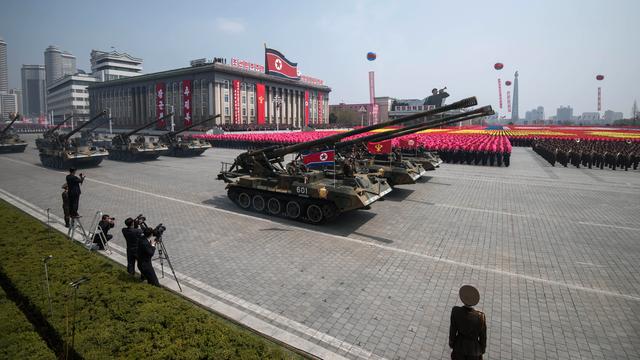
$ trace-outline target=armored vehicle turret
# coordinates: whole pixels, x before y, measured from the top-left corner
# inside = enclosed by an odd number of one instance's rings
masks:
[[[172,131],[160,136],[160,143],[161,143],[169,147],[169,151],[164,155],[178,157],[192,157],[201,155],[208,149],[212,147],[210,143],[200,139],[192,138],[186,139],[179,135],[186,131],[204,123],[215,119],[221,116],[220,114],[213,117],[197,122],[191,124],[177,131]]]
[[[329,166],[321,170],[311,170],[295,161],[283,166],[284,156],[305,151],[317,151],[318,162],[333,163],[335,154],[334,146],[342,139],[384,127],[402,123],[403,119],[390,121],[353,130],[302,143],[286,146],[272,146],[259,150],[247,151],[239,155],[232,164],[224,163],[218,179],[227,182],[228,197],[241,208],[313,223],[318,223],[335,218],[338,214],[357,209],[365,209],[392,190],[386,180],[369,173],[341,173],[341,177],[337,177],[337,171],[331,171]],[[447,111],[476,105],[476,98],[469,98],[443,107],[418,114],[413,119],[430,116]]]
[[[115,135],[112,141],[109,159],[111,160],[135,162],[136,161],[144,161],[155,160],[160,156],[166,154],[169,150],[167,146],[159,142],[153,141],[148,141],[144,135],[138,135],[135,140],[131,141],[131,136],[152,125],[173,115],[174,114],[168,114],[159,119],[155,119],[137,128],[125,133]]]
[[[76,168],[96,166],[100,164],[109,154],[106,149],[93,146],[93,144],[74,139],[71,139],[71,137],[107,113],[103,111],[88,121],[65,134],[61,134],[57,133],[57,129],[64,123],[69,120],[71,116],[66,119],[60,124],[46,132],[41,139],[36,139],[36,145],[38,149],[41,162],[44,166],[59,169],[74,167]]]
[[[19,135],[11,130],[11,128],[16,121],[20,119],[21,116],[18,114],[11,114],[11,119],[10,123],[6,125],[0,132],[0,153],[15,153],[24,152],[27,146],[27,144],[24,140],[20,139]]]

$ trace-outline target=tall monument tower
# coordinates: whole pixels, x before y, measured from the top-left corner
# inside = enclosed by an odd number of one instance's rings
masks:
[[[516,71],[514,75],[513,93],[512,112],[511,121],[515,123],[517,121],[519,121],[518,108],[518,99],[519,95],[518,88],[518,71]]]

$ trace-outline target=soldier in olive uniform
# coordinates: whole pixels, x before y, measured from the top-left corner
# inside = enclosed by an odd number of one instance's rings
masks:
[[[452,349],[451,359],[477,360],[481,359],[486,350],[486,319],[484,313],[473,308],[479,301],[480,297],[478,290],[474,287],[469,285],[465,285],[460,288],[459,293],[460,298],[464,305],[463,307],[456,306],[452,309],[449,341],[449,345]]]

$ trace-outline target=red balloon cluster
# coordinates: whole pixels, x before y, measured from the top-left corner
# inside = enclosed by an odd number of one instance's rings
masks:
[[[601,81],[604,79],[604,75],[597,75],[596,78],[596,80]]]
[[[501,63],[495,63],[494,65],[494,69],[496,70],[500,70],[503,69],[504,65]]]

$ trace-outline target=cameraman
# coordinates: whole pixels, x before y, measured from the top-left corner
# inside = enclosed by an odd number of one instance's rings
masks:
[[[138,244],[137,252],[138,268],[142,276],[151,284],[155,286],[160,286],[159,282],[152,264],[152,258],[155,252],[156,242],[150,238],[153,236],[154,230],[146,226],[143,231],[143,236]]]
[[[109,230],[115,226],[115,219],[106,214],[102,216],[101,220],[98,225],[104,235],[105,239],[105,243],[103,244],[99,235],[100,234],[95,234],[94,237],[93,242],[98,245],[99,250],[104,250],[104,245],[114,237],[112,235],[108,234]]]
[[[137,254],[138,244],[144,237],[143,232],[139,227],[139,225],[137,221],[131,218],[127,218],[125,221],[126,228],[121,229],[126,242],[127,266],[128,273],[133,276],[135,275],[135,263],[137,258]],[[143,281],[145,276],[142,276]]]

